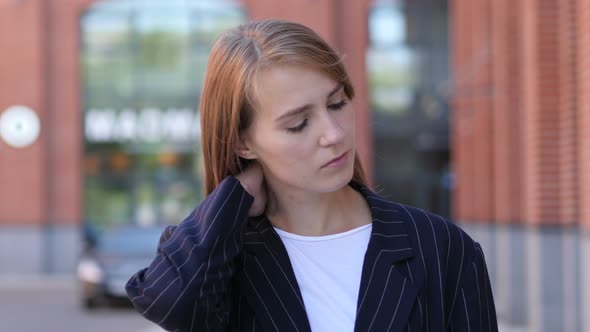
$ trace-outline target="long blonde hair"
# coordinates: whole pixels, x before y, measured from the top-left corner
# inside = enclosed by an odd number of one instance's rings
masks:
[[[354,96],[354,90],[341,58],[319,35],[309,28],[297,23],[281,20],[262,20],[247,23],[226,31],[219,36],[213,46],[208,62],[200,104],[202,136],[202,148],[204,160],[205,180],[205,194],[208,195],[226,176],[239,174],[247,165],[247,160],[241,158],[235,153],[240,131],[249,127],[252,118],[253,106],[253,84],[256,73],[262,69],[273,64],[300,64],[319,70],[335,81],[343,84],[345,94],[351,100]],[[355,157],[353,180],[365,184],[367,179],[357,153]]]

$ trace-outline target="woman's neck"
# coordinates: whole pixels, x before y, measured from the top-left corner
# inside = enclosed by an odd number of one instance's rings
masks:
[[[266,211],[266,215],[274,226],[285,231],[296,234],[310,236],[318,236],[339,233],[370,223],[371,219],[370,210],[363,196],[348,185],[336,191],[328,193],[318,193],[281,187],[280,191],[268,186],[268,199]]]

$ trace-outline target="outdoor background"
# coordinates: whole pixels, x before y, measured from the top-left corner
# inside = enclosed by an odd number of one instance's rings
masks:
[[[159,330],[120,300],[90,307],[83,297],[81,276],[102,276],[110,273],[98,271],[120,258],[109,252],[110,262],[88,263],[96,244],[118,249],[117,255],[139,248],[154,256],[157,237],[120,238],[124,231],[136,234],[179,222],[204,198],[198,105],[209,51],[218,32],[255,18],[282,18],[302,22],[322,34],[343,56],[356,89],[358,148],[374,188],[387,198],[452,218],[482,245],[485,252],[502,331],[590,331],[590,109],[590,0],[56,0],[0,0],[0,331],[75,331],[146,332]],[[115,294],[136,267],[120,264],[110,286]]]

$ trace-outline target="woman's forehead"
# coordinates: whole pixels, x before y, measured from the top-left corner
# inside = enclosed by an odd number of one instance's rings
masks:
[[[254,95],[260,110],[265,111],[282,112],[309,103],[315,103],[326,99],[328,95],[339,83],[332,79],[327,74],[319,70],[305,66],[288,64],[285,65],[281,64],[271,66],[261,71],[256,75],[254,87]]]

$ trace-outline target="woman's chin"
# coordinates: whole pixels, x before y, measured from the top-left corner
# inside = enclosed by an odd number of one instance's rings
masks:
[[[337,191],[345,187],[349,184],[353,177],[354,169],[351,168],[351,170],[346,172],[342,172],[341,174],[335,174],[331,176],[326,176],[316,182],[313,186],[316,187],[321,186],[321,188],[317,188],[316,191],[325,193]]]

